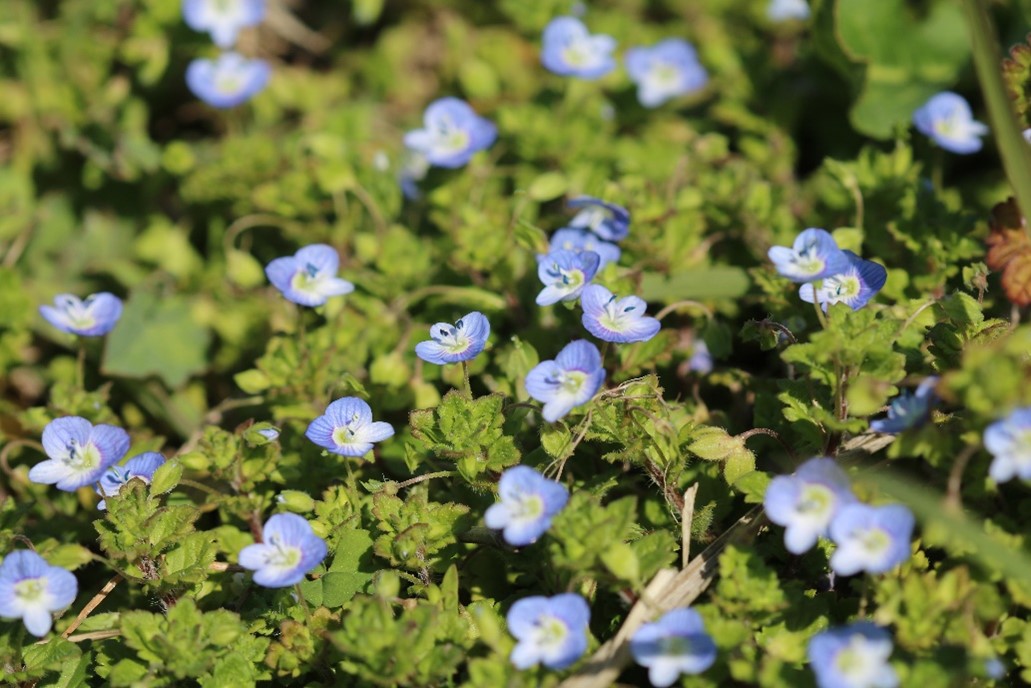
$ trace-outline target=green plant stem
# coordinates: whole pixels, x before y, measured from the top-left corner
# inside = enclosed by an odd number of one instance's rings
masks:
[[[300,583],[296,583],[294,587],[306,617],[309,627],[313,627],[314,623],[310,608],[302,591]]]
[[[464,385],[464,390],[469,400],[473,400],[473,395],[471,387],[471,383],[468,364],[468,361],[462,361],[461,364],[463,373]]]
[[[78,389],[84,392],[86,391],[85,384],[86,343],[84,337],[78,337],[77,342],[78,348],[76,366],[76,385]]]
[[[1031,149],[1023,138],[1020,126],[1016,120],[1000,72],[1001,55],[995,30],[983,0],[961,0],[970,32],[975,67],[988,110],[989,117],[1005,172],[1012,186],[1022,213],[1031,213]]]
[[[821,329],[827,330],[827,320],[826,315],[823,310],[822,305],[819,301],[819,289],[822,283],[823,280],[813,283],[813,304]]]

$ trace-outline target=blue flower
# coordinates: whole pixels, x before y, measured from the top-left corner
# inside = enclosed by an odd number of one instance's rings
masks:
[[[415,350],[418,357],[427,362],[441,365],[471,360],[484,349],[490,332],[490,324],[485,316],[478,312],[472,312],[459,319],[453,326],[447,323],[437,323],[430,330],[431,341],[424,341],[417,344]]]
[[[617,45],[615,39],[606,35],[591,35],[581,21],[573,17],[564,16],[553,19],[543,30],[541,60],[545,68],[554,73],[565,76],[574,76],[588,80],[598,79],[613,70],[617,64],[611,54]]]
[[[520,599],[511,606],[506,619],[510,632],[518,641],[510,656],[510,660],[517,669],[526,669],[541,663],[552,669],[562,669],[570,665],[583,655],[587,647],[587,629],[590,618],[590,609],[584,598],[577,594],[567,593],[551,597],[535,596]]]
[[[791,248],[780,246],[771,247],[767,253],[779,274],[797,283],[810,282],[827,278],[845,271],[849,266],[848,258],[838,247],[832,236],[823,229],[809,228],[800,233],[796,238]]]
[[[602,240],[617,242],[625,238],[629,234],[630,214],[626,208],[589,196],[581,196],[568,201],[567,205],[571,208],[580,210],[570,222],[570,227],[587,229],[597,234]]]
[[[484,516],[486,525],[493,529],[503,529],[503,537],[508,544],[515,546],[529,545],[537,540],[550,526],[553,517],[565,507],[569,496],[568,490],[560,483],[548,479],[528,466],[519,465],[508,469],[501,475],[498,486],[500,501],[488,508]]]
[[[373,449],[373,443],[382,441],[394,435],[394,429],[389,423],[372,420],[372,412],[370,406],[364,401],[355,397],[344,397],[329,404],[324,414],[310,423],[305,434],[311,441],[333,453],[345,456],[361,457]]]
[[[605,377],[600,353],[595,345],[585,340],[575,340],[563,348],[555,359],[541,362],[526,375],[525,386],[530,396],[544,404],[542,416],[549,422],[554,422],[568,414],[575,407],[587,403],[597,392]]]
[[[819,688],[893,688],[899,684],[895,671],[888,662],[893,649],[891,637],[888,631],[868,621],[859,621],[845,627],[832,629],[815,634],[808,643],[807,653]]]
[[[1012,411],[1007,417],[988,426],[984,433],[983,439],[985,447],[994,457],[989,470],[990,477],[997,483],[1005,482],[1015,477],[1025,480],[1031,480],[1031,407],[1023,407]]]
[[[981,137],[990,132],[986,125],[974,119],[970,106],[962,96],[951,92],[943,92],[933,96],[913,114],[913,123],[919,131],[929,137],[943,149],[959,154],[970,154],[981,150],[983,144]]]
[[[415,151],[407,150],[406,154],[402,161],[398,175],[398,182],[405,198],[409,200],[417,200],[422,196],[417,183],[426,178],[430,165],[425,155]]]
[[[263,20],[265,13],[265,0],[183,0],[182,11],[186,24],[195,31],[208,32],[217,46],[224,49],[231,47],[236,42],[237,34],[241,29],[259,24]]]
[[[52,627],[52,613],[68,606],[74,601],[78,590],[77,580],[72,573],[60,567],[49,565],[40,555],[28,550],[18,550],[8,554],[0,565],[0,616],[7,618],[21,618],[27,630],[34,636],[44,637]]]
[[[353,284],[336,276],[339,265],[339,257],[335,249],[325,244],[313,244],[300,249],[291,257],[283,257],[275,259],[266,266],[265,272],[270,282],[279,290],[288,301],[305,306],[319,306],[325,304],[329,298],[347,294],[355,290]]]
[[[445,97],[435,101],[426,108],[424,115],[424,128],[407,132],[403,139],[406,147],[424,156],[430,164],[447,168],[457,168],[466,165],[474,154],[490,147],[497,137],[497,129],[490,121],[478,115],[466,102],[454,97]]]
[[[592,284],[585,288],[581,295],[581,304],[583,308],[582,323],[591,334],[604,341],[619,343],[641,342],[649,340],[659,332],[662,324],[655,318],[645,315],[647,304],[641,299],[635,296],[618,298],[603,286]]]
[[[848,267],[842,272],[823,278],[818,291],[814,289],[814,284],[804,284],[800,287],[799,296],[805,302],[812,303],[817,297],[825,312],[831,304],[844,303],[854,310],[861,308],[884,286],[887,278],[887,270],[880,264],[862,259],[851,251],[841,251],[849,261]]]
[[[714,361],[710,351],[704,339],[699,338],[694,341],[690,357],[687,362],[687,370],[696,372],[704,375],[710,373],[713,369],[714,365]]]
[[[695,50],[689,42],[678,38],[670,38],[650,47],[638,47],[630,49],[625,56],[626,67],[630,77],[638,86],[637,97],[642,105],[649,108],[654,108],[675,97],[691,93],[704,87],[708,80],[708,74],[699,62]]]
[[[767,16],[771,21],[778,22],[782,22],[791,20],[804,21],[808,19],[810,15],[810,7],[805,0],[770,0],[767,9]]]
[[[599,254],[599,271],[608,263],[617,263],[621,255],[621,251],[618,245],[604,241],[587,229],[571,227],[567,227],[555,231],[551,237],[549,251],[556,251],[561,250],[579,253],[587,251]],[[543,258],[544,254],[539,254],[538,259]]]
[[[189,89],[199,98],[213,107],[225,109],[235,107],[245,102],[265,88],[272,70],[266,61],[259,59],[250,60],[234,52],[221,53],[216,60],[199,58],[192,61],[187,68],[185,79]]]
[[[116,496],[125,485],[132,479],[138,479],[149,485],[156,470],[165,462],[165,458],[162,454],[155,452],[146,452],[129,459],[123,466],[115,465],[108,469],[100,478],[95,490],[97,494],[105,498]],[[106,499],[102,499],[98,504],[97,509],[106,510]]]
[[[915,522],[913,515],[907,507],[897,504],[875,507],[859,503],[843,505],[830,523],[829,536],[837,546],[830,560],[830,566],[835,573],[846,576],[862,571],[874,574],[886,572],[903,563],[910,557],[910,541]]]
[[[264,587],[275,588],[290,586],[303,580],[306,574],[323,560],[327,553],[327,545],[323,539],[315,535],[306,519],[290,512],[272,515],[263,526],[262,542],[244,547],[238,555],[239,566],[255,571],[254,582]]]
[[[771,522],[786,527],[784,538],[785,547],[794,554],[802,554],[814,546],[820,536],[826,536],[830,525],[841,508],[857,500],[851,491],[848,477],[832,458],[817,457],[804,462],[792,476],[777,476],[768,485],[764,498],[764,507]]]
[[[31,481],[43,484],[55,484],[58,489],[71,492],[96,481],[107,468],[122,459],[130,445],[130,437],[126,431],[115,426],[102,424],[94,426],[85,418],[73,416],[58,418],[47,424],[42,433],[42,443],[48,459],[37,464],[30,469],[28,476]]]
[[[930,415],[930,411],[935,399],[934,390],[939,380],[938,376],[930,376],[919,385],[914,394],[903,392],[893,399],[889,407],[887,418],[870,422],[870,429],[875,432],[890,434],[896,434],[923,424]]]
[[[664,688],[673,684],[681,674],[697,674],[703,672],[713,664],[717,656],[717,648],[710,635],[706,633],[703,620],[696,610],[685,608],[678,608],[668,612],[655,622],[643,624],[630,639],[630,650],[636,662],[649,669],[649,679],[653,686]]]
[[[542,306],[551,305],[560,301],[575,301],[597,272],[600,262],[598,254],[587,251],[577,253],[559,250],[538,258],[538,276],[545,287],[537,296],[536,303]]]
[[[65,332],[81,336],[101,336],[107,334],[115,325],[122,314],[123,304],[119,298],[107,292],[101,292],[87,296],[83,301],[71,294],[59,294],[54,299],[54,306],[44,305],[39,309],[42,316],[52,325]]]

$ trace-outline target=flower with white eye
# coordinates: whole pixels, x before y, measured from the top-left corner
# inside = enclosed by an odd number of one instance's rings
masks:
[[[415,348],[417,356],[427,362],[441,365],[471,360],[483,350],[490,332],[489,320],[480,312],[471,312],[460,319],[453,325],[446,323],[437,323],[430,330],[431,340],[418,343]]]
[[[215,60],[200,58],[193,60],[187,68],[185,77],[188,88],[199,98],[211,106],[222,109],[232,108],[242,104],[264,89],[271,75],[271,66],[263,59],[248,59],[235,52],[221,53]]]
[[[454,97],[445,97],[435,101],[428,106],[424,114],[424,128],[411,131],[405,134],[404,141],[406,147],[423,158],[431,165],[448,168],[457,168],[466,165],[474,154],[490,147],[497,137],[497,130],[494,124],[477,114],[466,102]]]
[[[44,484],[55,484],[58,489],[71,492],[97,481],[107,468],[122,459],[130,445],[130,437],[126,431],[116,426],[101,424],[94,426],[83,417],[73,416],[58,418],[47,424],[42,433],[42,443],[48,459],[37,464],[30,469],[28,476],[31,481]]]
[[[607,289],[599,285],[591,284],[581,293],[581,304],[583,308],[582,323],[589,332],[603,341],[619,343],[641,342],[649,340],[659,332],[662,324],[656,318],[645,315],[647,304],[641,299],[635,296],[618,298]]]
[[[542,38],[541,62],[546,68],[553,73],[565,76],[573,76],[588,80],[597,79],[612,71],[617,65],[612,55],[617,43],[612,37],[600,34],[592,36],[580,20],[574,17],[565,16],[555,18],[545,27]]]
[[[575,340],[563,348],[554,360],[542,361],[526,375],[525,386],[530,396],[544,403],[542,414],[545,420],[552,423],[565,416],[575,407],[588,403],[597,392],[605,378],[605,371],[602,367],[601,354],[595,345],[585,340]]]
[[[950,92],[943,92],[933,96],[913,114],[913,122],[918,130],[929,137],[943,149],[959,154],[971,154],[980,151],[983,146],[982,137],[990,131],[986,125],[974,119],[969,103],[960,95]]]
[[[301,248],[292,256],[277,258],[267,265],[265,271],[269,280],[283,295],[287,300],[302,306],[319,306],[325,304],[329,298],[350,293],[355,289],[353,284],[336,276],[339,265],[339,257],[336,250],[326,244],[314,244]]]
[[[257,25],[264,19],[266,0],[183,0],[182,9],[184,19],[188,26],[196,31],[208,32],[217,46],[223,49],[231,48],[236,41],[238,32],[243,28]]]
[[[70,294],[59,294],[54,299],[54,306],[46,305],[40,306],[40,313],[52,325],[63,331],[80,336],[101,336],[107,334],[117,323],[122,313],[123,305],[119,298],[107,292],[99,292],[80,300],[77,296]]]
[[[546,478],[530,467],[520,465],[507,469],[501,476],[498,486],[500,501],[489,507],[484,516],[486,525],[490,528],[502,530],[505,541],[512,546],[522,546],[532,544],[550,527],[552,518],[565,507],[569,496],[568,490],[560,483]]]
[[[366,402],[356,397],[345,397],[331,402],[324,413],[310,423],[305,434],[311,441],[333,453],[345,456],[360,457],[372,450],[374,443],[384,440],[394,435],[394,429],[389,423],[372,420],[372,410]]]
[[[263,542],[247,546],[238,554],[238,563],[244,568],[256,571],[254,578],[255,583],[265,587],[276,588],[290,586],[303,580],[306,574],[323,560],[327,553],[327,545],[323,539],[315,535],[306,519],[295,514],[282,513],[271,516],[264,525],[262,533]]]
[[[78,589],[77,580],[72,573],[58,566],[51,566],[37,553],[27,550],[19,550],[8,553],[0,564],[0,616],[7,618],[21,618],[27,630],[36,637],[44,637],[52,627],[52,613],[68,606],[74,601]]]

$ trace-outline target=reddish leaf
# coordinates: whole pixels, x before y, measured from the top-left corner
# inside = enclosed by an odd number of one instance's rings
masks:
[[[1023,307],[1031,304],[1031,235],[1029,235],[1025,220],[1021,215],[1014,199],[1011,198],[1004,203],[1000,203],[992,209],[990,221],[990,234],[986,242],[989,248],[986,259],[989,268],[1002,274],[1002,283],[1006,296],[1013,303]]]

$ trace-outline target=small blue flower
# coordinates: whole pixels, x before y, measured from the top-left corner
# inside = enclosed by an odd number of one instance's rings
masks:
[[[118,494],[123,486],[133,479],[138,479],[149,485],[156,470],[165,462],[165,458],[162,454],[155,452],[146,452],[129,459],[123,466],[115,465],[108,469],[100,478],[95,490],[101,497],[112,497]],[[97,509],[106,510],[106,499],[102,499],[98,504]]]
[[[687,370],[696,372],[705,375],[711,372],[714,366],[714,361],[710,351],[704,339],[699,338],[694,341],[690,357],[687,362]]]
[[[555,231],[551,237],[549,251],[556,251],[561,250],[579,253],[587,251],[598,254],[600,260],[598,270],[602,270],[607,263],[617,263],[621,255],[621,250],[618,245],[604,241],[587,229],[571,227],[567,227]],[[538,259],[544,258],[544,254],[539,254]]]
[[[506,619],[510,632],[518,641],[510,656],[510,660],[517,669],[526,669],[541,663],[552,669],[562,669],[574,663],[587,649],[587,630],[590,618],[590,609],[584,598],[577,594],[567,593],[551,597],[535,596],[520,599],[511,606]]]
[[[892,639],[888,631],[868,621],[859,621],[845,627],[832,629],[815,634],[808,643],[807,652],[818,688],[893,688],[899,684],[895,671],[888,662],[893,649]]]
[[[971,154],[981,150],[983,144],[981,137],[990,132],[986,125],[974,119],[969,103],[960,95],[950,92],[943,92],[933,96],[913,114],[913,123],[919,131],[929,137],[943,149],[959,154]]]
[[[259,24],[265,16],[265,0],[183,0],[182,11],[185,22],[192,29],[199,32],[209,32],[216,45],[223,49],[230,48],[236,42],[237,34],[241,29]]]
[[[1006,482],[1017,476],[1023,480],[1031,480],[1031,407],[1023,407],[1012,411],[1007,417],[988,426],[984,433],[983,439],[985,447],[994,457],[989,470],[990,477],[997,483]]]
[[[280,291],[287,300],[300,305],[313,307],[325,304],[329,298],[350,293],[355,290],[353,284],[336,276],[339,265],[339,257],[335,249],[325,244],[313,244],[300,249],[291,257],[283,257],[275,259],[266,266],[265,271],[270,282]]]
[[[329,404],[324,414],[310,423],[305,434],[311,441],[333,453],[345,456],[360,457],[372,450],[374,443],[382,441],[394,435],[394,429],[389,423],[372,420],[372,410],[364,400],[354,397],[344,397]]]
[[[417,344],[415,350],[418,357],[427,362],[441,365],[471,360],[484,349],[490,332],[490,324],[485,316],[478,312],[472,312],[459,319],[453,326],[447,323],[437,323],[430,330],[431,341],[424,341]]]
[[[630,650],[636,662],[649,669],[649,679],[653,686],[664,688],[675,683],[681,674],[698,674],[704,672],[714,663],[717,656],[717,648],[711,637],[705,630],[703,620],[696,610],[685,608],[678,608],[668,612],[657,621],[642,625],[630,639]]]
[[[774,22],[783,22],[792,20],[803,21],[807,20],[810,15],[810,8],[806,0],[770,0],[767,9],[767,17]]]
[[[845,271],[849,266],[849,260],[838,247],[832,236],[823,229],[809,228],[800,233],[794,242],[792,248],[777,246],[771,247],[767,253],[779,274],[797,283],[805,283],[827,278]]]
[[[501,475],[498,486],[500,501],[488,508],[484,516],[487,527],[494,529],[503,529],[503,537],[508,544],[515,546],[530,545],[549,529],[553,517],[565,507],[569,496],[568,490],[560,483],[548,479],[528,466],[519,465],[508,469]]]
[[[814,284],[804,284],[800,287],[799,296],[804,302],[813,303],[817,297],[825,312],[830,304],[844,303],[854,310],[861,308],[886,284],[887,270],[880,264],[862,259],[851,251],[841,251],[849,261],[848,267],[842,272],[823,278],[818,291],[814,289]]]
[[[877,507],[857,503],[843,505],[832,520],[829,529],[829,536],[837,546],[830,560],[830,566],[836,574],[846,576],[862,571],[874,574],[887,572],[909,559],[911,551],[910,542],[915,522],[913,515],[907,507],[899,504],[893,504]]]
[[[269,442],[272,442],[278,439],[280,435],[280,430],[274,427],[270,427],[257,430],[256,432],[264,438]]]
[[[625,61],[630,78],[638,85],[637,95],[639,102],[645,107],[654,108],[675,97],[688,94],[701,89],[708,81],[708,74],[698,60],[696,52],[691,44],[683,39],[670,38],[650,47],[638,47],[630,49],[626,54]]]
[[[187,68],[185,77],[188,87],[196,96],[211,106],[224,109],[235,107],[245,102],[265,88],[271,74],[271,68],[266,61],[259,59],[250,60],[234,52],[221,53],[216,60],[200,58],[193,60]]]
[[[591,35],[581,21],[573,17],[564,16],[553,19],[543,30],[541,60],[545,68],[554,73],[565,76],[573,76],[588,80],[595,80],[611,72],[617,66],[612,54],[616,46],[616,40],[607,35]]]
[[[560,301],[575,301],[597,272],[600,261],[598,254],[587,251],[577,253],[559,250],[538,258],[538,276],[545,287],[537,296],[536,303],[542,306],[551,305]]]
[[[21,618],[27,630],[34,636],[44,637],[52,627],[52,613],[63,609],[71,604],[77,595],[78,585],[74,574],[60,567],[49,565],[40,555],[28,550],[18,550],[8,554],[0,565],[0,616],[7,618]]]
[[[238,561],[241,567],[255,571],[254,582],[264,587],[277,588],[290,586],[303,580],[306,574],[321,562],[327,554],[327,545],[323,539],[314,534],[307,520],[291,512],[272,515],[264,525],[262,535],[263,542],[247,546],[239,552]]]
[[[764,498],[764,507],[771,522],[786,527],[784,538],[786,550],[794,554],[802,554],[814,546],[820,536],[826,536],[830,525],[841,508],[857,500],[851,492],[849,478],[833,459],[818,457],[805,461],[792,476],[777,476],[768,485]]]
[[[71,294],[59,294],[54,299],[54,306],[44,305],[39,309],[42,316],[52,325],[63,331],[80,336],[104,336],[115,326],[122,314],[123,304],[119,298],[107,292],[101,292],[87,296],[83,301]]]
[[[407,132],[404,137],[404,146],[417,153],[423,155],[431,165],[448,168],[456,168],[466,165],[474,154],[490,147],[497,137],[497,130],[494,124],[477,114],[466,102],[454,97],[445,97],[435,101],[426,108],[424,115],[424,128]]]
[[[579,210],[570,223],[570,227],[588,229],[596,234],[605,241],[616,242],[620,241],[628,236],[631,217],[626,208],[589,196],[580,196],[567,202],[568,207]]]
[[[549,422],[554,422],[568,414],[575,407],[587,403],[597,392],[605,378],[600,352],[595,345],[585,340],[575,340],[563,348],[555,359],[541,362],[526,375],[525,386],[530,396],[544,404],[542,416]]]
[[[106,469],[123,458],[130,445],[130,437],[126,431],[116,426],[102,424],[94,426],[85,418],[73,416],[58,418],[47,424],[42,433],[42,443],[48,459],[37,464],[30,469],[28,476],[31,481],[43,484],[55,484],[58,489],[71,492],[98,480]]]
[[[406,199],[414,201],[419,199],[422,195],[417,184],[425,178],[430,167],[430,163],[422,153],[406,149],[406,154],[403,159],[397,177],[402,193]]]
[[[935,399],[934,390],[939,380],[938,376],[930,376],[919,385],[914,394],[903,392],[893,399],[889,407],[887,418],[870,422],[870,429],[875,432],[890,434],[897,434],[923,424],[928,418]]]
[[[641,299],[635,296],[618,298],[603,286],[592,284],[585,288],[581,295],[581,304],[583,308],[582,323],[591,334],[604,341],[619,343],[644,342],[651,339],[660,331],[661,323],[655,318],[645,315],[647,304]]]

